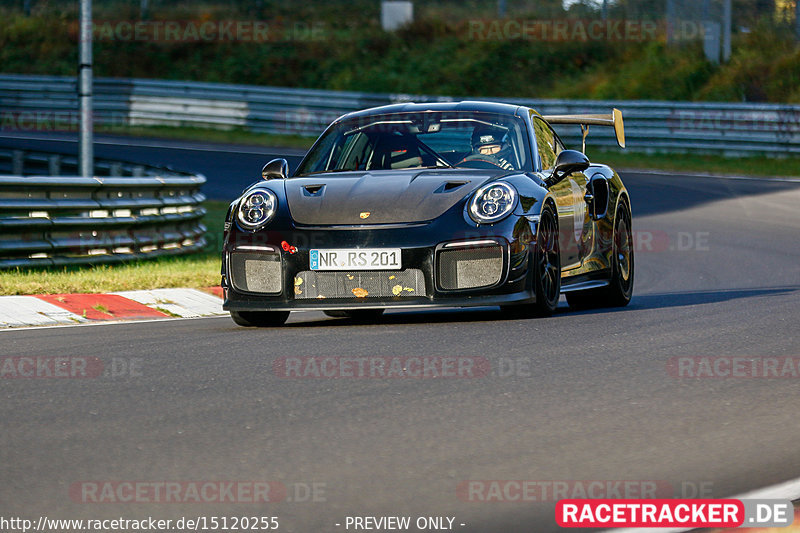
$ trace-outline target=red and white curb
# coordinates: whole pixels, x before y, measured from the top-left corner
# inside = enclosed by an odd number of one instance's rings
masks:
[[[103,321],[113,321],[168,318],[190,318],[221,315],[226,314],[222,309],[221,289],[211,288],[207,290],[187,289],[161,289],[119,292],[110,294],[67,294],[20,296],[0,296],[0,329],[8,328],[88,323]]]
[[[199,290],[187,289],[158,289],[154,290],[128,291],[114,293],[117,295],[134,301],[172,316],[186,318],[191,318],[209,316],[228,313],[222,311],[222,302],[220,297]]]

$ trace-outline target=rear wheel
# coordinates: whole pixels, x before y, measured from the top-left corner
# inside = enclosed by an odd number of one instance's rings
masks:
[[[622,202],[617,210],[614,233],[611,266],[611,277],[608,286],[600,288],[571,293],[567,293],[567,300],[571,308],[580,309],[603,307],[625,307],[630,301],[632,296],[634,276],[634,250],[630,211],[627,204]]]
[[[358,322],[371,322],[376,321],[384,314],[384,309],[364,309],[362,310],[325,310],[324,313],[328,316],[336,318],[346,318]]]
[[[257,311],[230,311],[231,319],[238,325],[246,327],[262,327],[279,326],[285,323],[289,315],[289,311],[271,311],[267,312]]]

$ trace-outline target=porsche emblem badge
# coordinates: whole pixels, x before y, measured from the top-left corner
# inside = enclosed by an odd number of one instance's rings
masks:
[[[360,218],[362,219],[366,219],[370,216],[371,212],[361,212],[360,214]]]

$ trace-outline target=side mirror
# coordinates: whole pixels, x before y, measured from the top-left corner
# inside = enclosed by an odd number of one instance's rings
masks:
[[[581,152],[574,150],[564,150],[559,153],[555,162],[553,173],[545,182],[550,186],[559,182],[567,176],[575,172],[580,172],[587,169],[590,163],[586,155]]]
[[[262,169],[262,177],[264,180],[277,179],[286,179],[288,176],[288,163],[286,159],[278,158],[279,159],[274,159],[267,163]]]

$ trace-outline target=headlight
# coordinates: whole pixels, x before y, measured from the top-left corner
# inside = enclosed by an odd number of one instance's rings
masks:
[[[275,214],[277,207],[277,197],[273,192],[265,189],[258,189],[247,194],[241,201],[237,210],[237,217],[238,221],[243,228],[250,230],[256,230],[262,227],[270,221]]]
[[[476,222],[480,224],[485,224],[497,222],[509,215],[515,206],[518,194],[515,188],[508,184],[503,182],[496,182],[480,188],[475,194],[470,203],[469,210],[470,217]]]

